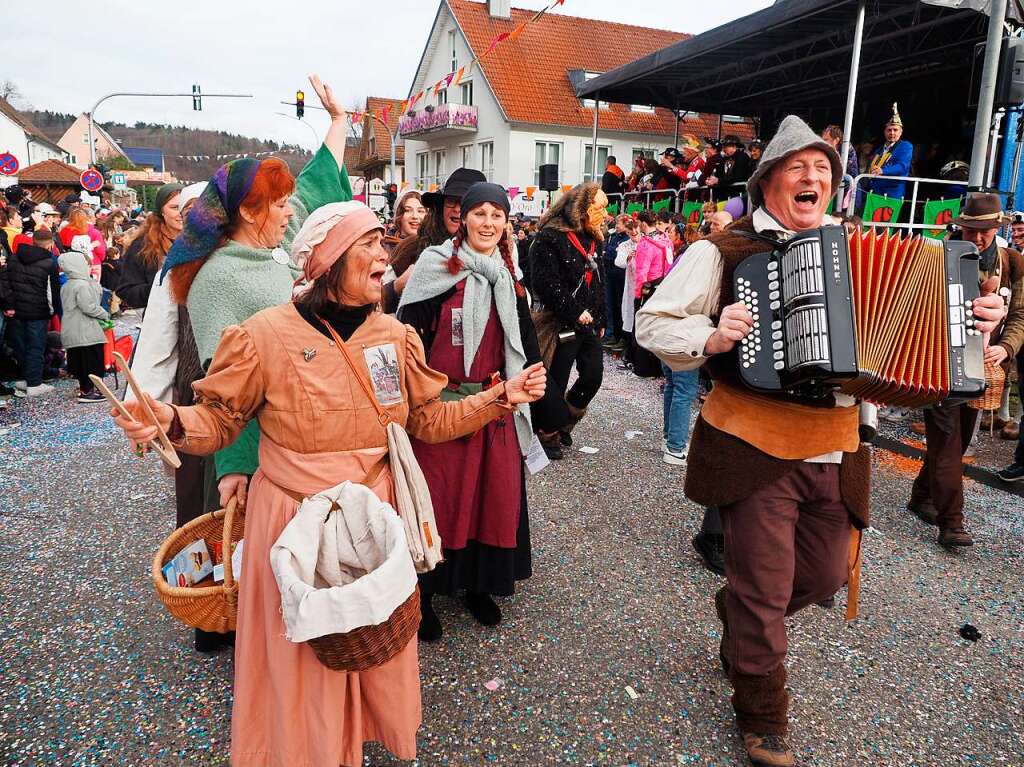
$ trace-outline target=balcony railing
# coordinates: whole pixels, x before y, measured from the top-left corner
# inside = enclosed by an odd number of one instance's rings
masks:
[[[415,138],[427,135],[440,138],[460,134],[476,132],[478,124],[478,110],[476,106],[445,103],[435,107],[429,106],[418,109],[400,117],[399,124],[399,133],[402,138]]]

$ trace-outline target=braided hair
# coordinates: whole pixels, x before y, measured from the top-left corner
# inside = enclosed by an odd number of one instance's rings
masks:
[[[516,277],[516,272],[511,250],[512,246],[508,234],[508,228],[504,228],[497,246],[505,265],[513,279],[514,288],[517,298],[525,298],[525,290],[520,282]],[[456,275],[463,268],[464,264],[458,256],[458,252],[463,242],[468,238],[468,232],[464,218],[453,240],[452,256],[448,259],[448,270],[452,275]]]

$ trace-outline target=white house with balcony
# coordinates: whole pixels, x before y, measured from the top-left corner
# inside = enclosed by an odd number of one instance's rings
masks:
[[[560,186],[590,181],[594,103],[575,97],[576,84],[683,39],[685,34],[549,13],[527,27],[517,39],[506,40],[456,82],[435,91],[434,85],[485,52],[498,34],[511,32],[535,12],[510,7],[509,0],[441,0],[409,93],[410,100],[422,90],[425,95],[399,120],[399,133],[405,144],[406,179],[425,191],[442,183],[458,166],[482,170],[489,179],[508,187],[539,187],[539,167],[545,164],[558,165]],[[598,181],[610,154],[628,175],[637,154],[652,156],[672,144],[676,130],[674,113],[647,105],[611,105],[601,102],[598,123]],[[717,115],[685,114],[678,132],[711,137],[719,130]],[[539,213],[539,195],[533,195],[536,201],[517,199],[513,208]]]

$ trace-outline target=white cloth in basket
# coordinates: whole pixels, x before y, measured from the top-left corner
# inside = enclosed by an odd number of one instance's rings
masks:
[[[347,481],[304,500],[271,549],[271,566],[281,594],[281,608],[289,641],[300,642],[334,633],[345,633],[360,627],[383,623],[414,591],[417,581],[416,572],[410,557],[403,523],[393,507],[382,501],[365,486]]]

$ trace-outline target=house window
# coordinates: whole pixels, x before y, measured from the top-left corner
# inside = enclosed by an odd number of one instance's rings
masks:
[[[369,138],[368,146],[368,150],[369,156],[377,156],[376,148],[375,135],[371,134]]]
[[[484,174],[488,181],[493,181],[494,171],[494,142],[484,142],[479,144],[481,153],[481,165],[480,169]]]
[[[473,106],[473,85],[472,81],[460,83],[461,99],[461,104],[468,106]]]
[[[473,144],[463,145],[460,147],[461,153],[461,167],[466,168],[473,168]]]
[[[561,147],[561,143],[549,142],[535,142],[535,151],[534,185],[540,185],[540,172],[539,170],[541,165],[550,164],[560,165]],[[559,177],[561,177],[561,173],[559,168]]]
[[[446,160],[446,150],[436,150],[432,153],[433,157],[433,175],[431,183],[435,183],[440,186],[443,182],[445,178]]]
[[[429,172],[429,158],[427,152],[421,152],[416,155],[417,162],[416,185],[418,189],[425,190],[429,188],[430,181]]]
[[[586,144],[584,148],[583,181],[587,183],[595,180],[599,181],[603,175],[607,160],[611,152],[611,147],[598,145],[597,150],[597,159],[598,159],[596,180],[591,174],[592,167],[593,149],[592,144]]]
[[[655,107],[650,105],[634,104],[630,106],[630,112],[645,113],[651,114],[655,113]]]
[[[637,159],[642,156],[646,159],[657,159],[658,151],[656,148],[648,147],[633,147],[631,153],[631,162],[630,169],[635,167]],[[632,171],[627,169],[626,172],[629,173]]]
[[[582,99],[581,102],[585,108],[594,109],[594,99]],[[602,73],[593,72],[585,72],[585,80],[588,81],[597,77]],[[599,107],[601,109],[609,109],[609,102],[601,101]]]
[[[438,91],[436,105],[439,107],[444,104],[448,102],[448,92],[446,88]]]
[[[450,57],[451,61],[451,72],[456,72],[458,68],[458,63],[456,45],[456,31],[451,29],[448,33]]]

